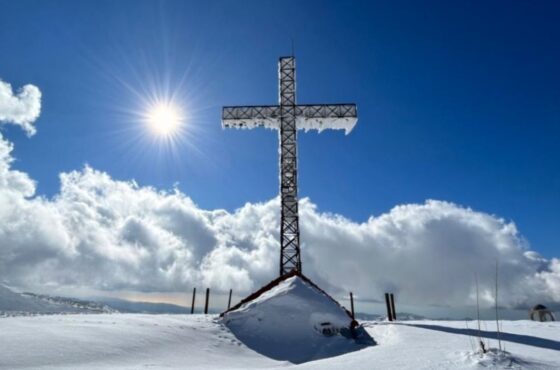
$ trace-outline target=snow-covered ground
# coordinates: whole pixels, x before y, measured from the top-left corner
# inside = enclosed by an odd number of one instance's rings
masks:
[[[490,355],[482,357],[473,351],[473,340],[464,321],[410,321],[399,323],[365,322],[366,329],[378,344],[364,349],[343,355],[296,365],[267,358],[243,345],[216,316],[191,315],[95,314],[83,315],[52,315],[28,317],[0,317],[0,369],[101,369],[105,368],[126,369],[240,369],[263,368],[340,369],[467,369],[482,367],[537,369],[560,369],[560,323],[539,323],[527,321],[503,321],[503,342],[511,355],[503,359]],[[492,336],[493,322],[481,325],[490,329],[482,335]],[[490,347],[496,347],[496,340],[490,339]],[[469,329],[475,327],[474,322],[468,322]]]

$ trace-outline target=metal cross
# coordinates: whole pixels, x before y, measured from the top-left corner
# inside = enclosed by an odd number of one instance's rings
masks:
[[[223,107],[222,116],[222,128],[240,128],[249,129],[261,127],[279,130],[281,217],[280,244],[281,248],[280,259],[280,276],[295,270],[301,273],[302,269],[300,250],[300,240],[298,210],[297,183],[297,129],[305,130],[344,129],[348,135],[357,122],[357,109],[355,104],[336,104],[296,105],[296,90],[295,57],[280,57],[278,66],[279,76],[279,105],[263,106],[233,106]]]

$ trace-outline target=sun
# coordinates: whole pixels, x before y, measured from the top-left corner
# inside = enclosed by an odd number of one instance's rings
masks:
[[[162,137],[169,137],[177,134],[183,124],[184,119],[180,109],[172,103],[160,103],[155,105],[149,109],[146,115],[146,121],[151,131],[155,134]]]

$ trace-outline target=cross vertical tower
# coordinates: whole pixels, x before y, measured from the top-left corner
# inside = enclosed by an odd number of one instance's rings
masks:
[[[247,128],[264,127],[279,130],[280,162],[281,228],[280,233],[280,276],[295,270],[301,273],[302,267],[300,252],[300,243],[297,188],[297,129],[322,131],[324,129],[344,129],[348,135],[357,122],[357,109],[355,104],[296,105],[295,57],[280,57],[278,66],[279,82],[279,106],[246,106],[224,107],[222,113],[222,127]]]
[[[280,276],[295,269],[301,272],[301,260],[299,242],[300,237],[299,232],[298,202],[297,195],[297,152],[296,137],[297,133],[296,124],[295,57],[280,58],[279,71],[280,89],[279,93],[280,115],[280,128],[279,132],[280,152],[280,183],[281,205],[280,244],[281,248],[280,259]]]

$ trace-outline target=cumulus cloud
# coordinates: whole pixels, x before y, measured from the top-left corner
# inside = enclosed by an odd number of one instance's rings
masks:
[[[87,167],[60,175],[61,186],[59,192],[49,199],[35,195],[35,182],[25,173],[12,169],[13,145],[0,135],[0,279],[13,285],[41,291],[43,287],[85,288],[108,291],[132,290],[144,292],[172,292],[207,286],[224,291],[234,288],[238,294],[248,293],[277,276],[279,248],[279,199],[259,203],[248,203],[234,212],[202,209],[177,188],[166,191],[139,185],[132,181],[116,181],[109,174]],[[355,222],[340,215],[322,212],[309,198],[300,201],[300,216],[304,273],[332,293],[341,294],[351,290],[361,297],[380,297],[385,290],[397,293],[400,301],[415,304],[435,304],[464,305],[474,302],[474,274],[479,275],[483,300],[491,302],[496,259],[500,264],[502,303],[514,307],[540,302],[560,302],[560,259],[547,260],[531,249],[512,222],[448,202],[429,200],[421,204],[400,205],[383,214],[370,217],[366,222]],[[24,117],[37,117],[20,113],[4,103],[0,107],[0,117],[9,117],[14,122],[27,122]],[[15,100],[26,100],[22,91]],[[0,82],[0,91],[7,88]]]
[[[0,80],[0,124],[5,123],[15,124],[21,126],[30,137],[36,133],[36,129],[33,124],[39,116],[41,108],[41,92],[36,86],[29,84],[24,86],[15,93],[10,84]]]
[[[0,138],[0,279],[22,286],[63,286],[86,287],[103,290],[182,291],[193,285],[208,286],[225,291],[232,287],[238,292],[249,292],[276,276],[278,256],[279,202],[276,198],[262,203],[247,204],[234,212],[201,209],[186,195],[175,189],[167,192],[140,186],[132,181],[116,181],[107,174],[88,167],[61,175],[61,190],[53,199],[33,197],[34,183],[26,174],[10,169],[12,144]],[[490,301],[495,261],[500,260],[503,303],[514,306],[537,300],[560,302],[560,264],[558,260],[547,261],[529,249],[513,223],[451,203],[432,200],[424,203],[398,206],[386,213],[359,224],[339,215],[320,212],[309,199],[303,199],[300,206],[303,247],[304,272],[332,292],[351,290],[369,298],[390,289],[413,303],[467,304],[474,300],[473,277],[476,272],[481,276],[482,296]]]

